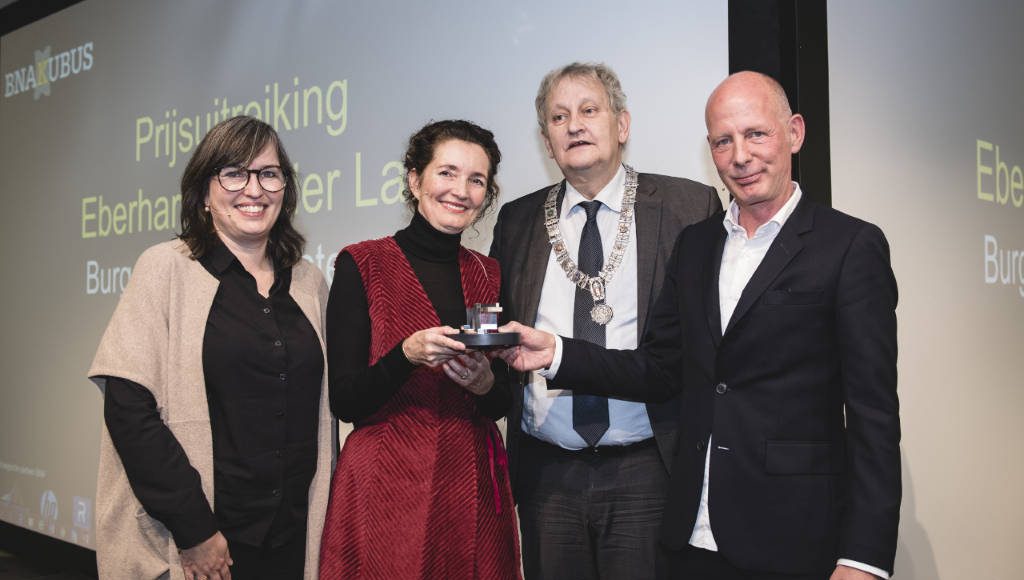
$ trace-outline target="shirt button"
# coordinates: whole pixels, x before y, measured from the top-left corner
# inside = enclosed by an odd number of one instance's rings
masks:
[[[271,310],[270,307],[266,306],[263,309],[263,313],[266,314],[270,314]]]
[[[724,395],[728,390],[728,386],[724,383],[718,383],[715,388],[715,392],[720,395]]]
[[[272,495],[275,497],[280,497],[281,493],[281,490],[279,489],[273,489],[272,491]]]
[[[283,342],[279,339],[274,341],[274,346],[277,347],[281,347],[283,344]]]
[[[287,373],[280,373],[279,375],[279,379],[282,381],[286,381],[287,379]]]

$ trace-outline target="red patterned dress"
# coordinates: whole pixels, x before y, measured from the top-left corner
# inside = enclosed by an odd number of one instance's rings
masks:
[[[520,577],[518,537],[503,444],[493,420],[480,414],[474,396],[452,382],[441,369],[419,366],[378,411],[358,423],[347,439],[336,466],[321,547],[320,578],[443,579],[495,579]],[[393,237],[359,243],[344,249],[355,261],[365,289],[371,322],[370,366],[416,331],[442,325],[410,263]],[[500,271],[495,260],[459,247],[458,263],[466,305],[497,302]]]

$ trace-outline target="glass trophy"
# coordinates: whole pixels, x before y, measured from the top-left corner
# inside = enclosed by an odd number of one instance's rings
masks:
[[[467,315],[467,323],[460,328],[460,333],[451,337],[462,342],[468,347],[476,349],[501,348],[519,345],[520,333],[504,333],[498,332],[498,319],[502,309],[499,303],[489,304],[478,303],[471,307],[466,309]]]

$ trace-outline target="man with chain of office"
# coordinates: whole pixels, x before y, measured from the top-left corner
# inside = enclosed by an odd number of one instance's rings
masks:
[[[543,142],[566,179],[504,205],[497,219],[491,253],[502,265],[502,300],[508,320],[520,320],[546,330],[613,348],[634,349],[647,323],[650,308],[664,275],[664,265],[681,229],[722,210],[715,189],[689,180],[637,172],[622,161],[631,119],[618,77],[604,64],[573,63],[549,72],[540,85],[535,103]],[[514,401],[508,424],[508,444],[514,496],[519,507],[526,578],[654,578],[657,553],[657,534],[668,488],[668,467],[674,452],[679,404],[675,401],[653,404],[573,394],[571,390],[550,390],[538,373],[522,373],[513,385]]]

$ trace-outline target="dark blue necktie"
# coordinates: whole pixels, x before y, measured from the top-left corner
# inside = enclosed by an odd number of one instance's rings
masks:
[[[609,427],[608,398],[600,396],[573,394],[573,428],[593,448]],[[603,250],[596,218],[601,201],[589,201],[578,204],[586,211],[587,220],[582,232],[577,263],[580,270],[589,276],[595,276],[603,266]],[[594,305],[594,301],[589,291],[577,287],[575,296],[573,326],[573,336],[604,347],[606,340],[606,328],[592,320],[590,312]]]

